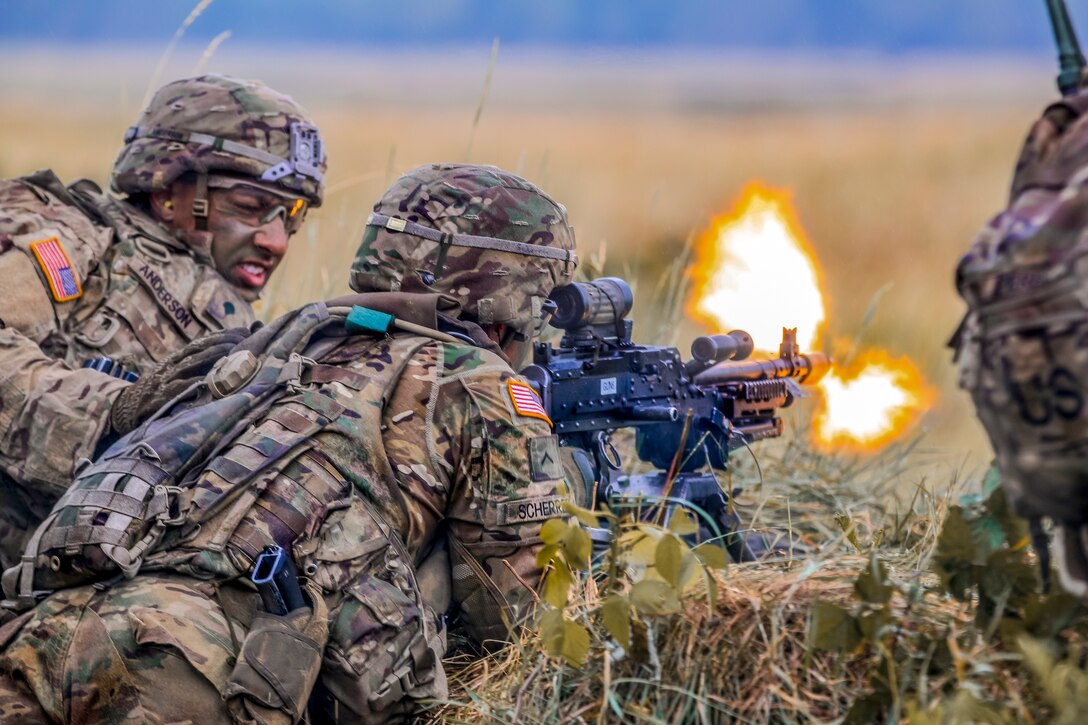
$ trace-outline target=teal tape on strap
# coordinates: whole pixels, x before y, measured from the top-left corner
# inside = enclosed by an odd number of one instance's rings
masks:
[[[394,322],[394,317],[386,313],[356,305],[352,309],[346,318],[345,325],[348,330],[355,333],[375,333],[384,335],[390,332]]]

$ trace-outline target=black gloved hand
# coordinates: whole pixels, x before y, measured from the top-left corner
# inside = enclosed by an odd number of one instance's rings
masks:
[[[204,378],[218,360],[226,356],[236,345],[249,336],[250,329],[239,327],[212,333],[196,339],[162,361],[158,366],[120,393],[114,402],[110,415],[110,423],[113,431],[122,435],[134,429],[143,421],[198,380]]]

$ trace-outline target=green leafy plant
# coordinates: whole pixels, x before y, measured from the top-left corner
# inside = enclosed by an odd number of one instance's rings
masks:
[[[1083,608],[1076,599],[1060,591],[1042,594],[1026,522],[1014,515],[1008,507],[994,470],[986,476],[980,493],[964,497],[946,515],[929,563],[936,580],[927,587],[895,579],[876,546],[869,547],[869,563],[854,580],[852,605],[818,601],[813,608],[809,631],[812,650],[838,653],[851,662],[868,660],[868,686],[847,711],[846,722],[896,721],[906,714],[912,722],[937,723],[967,721],[1001,723],[1015,721],[1047,704],[1060,713],[1078,711],[1088,687],[1088,675],[1066,655],[1069,637],[1077,637],[1073,624],[1083,624]],[[960,604],[940,619],[922,613],[941,601]],[[1017,665],[1022,658],[1041,688],[1025,692],[1023,672]],[[838,522],[855,550],[864,550],[850,526],[841,517]]]
[[[711,571],[727,566],[726,552],[714,543],[690,544],[688,538],[698,530],[696,523],[683,509],[674,511],[665,527],[644,521],[634,511],[618,514],[610,510],[592,511],[567,503],[566,510],[573,520],[558,519],[547,522],[540,533],[544,543],[537,561],[548,568],[543,585],[542,599],[548,606],[541,616],[539,628],[541,643],[547,653],[578,666],[585,661],[594,643],[593,631],[604,632],[613,647],[651,653],[655,644],[647,639],[649,618],[677,614],[686,598],[705,595],[709,604],[716,598],[717,583]],[[593,630],[568,615],[574,585],[584,578],[592,578],[594,587],[600,594],[595,600],[579,599],[576,615],[584,621],[599,623],[601,630]],[[599,528],[603,518],[611,535],[607,549],[594,562],[591,538],[584,527]],[[599,635],[595,644],[608,647]]]

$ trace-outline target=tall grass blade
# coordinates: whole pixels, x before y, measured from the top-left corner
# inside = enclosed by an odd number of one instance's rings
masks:
[[[844,368],[848,366],[856,354],[860,347],[865,331],[875,315],[877,309],[882,298],[893,286],[893,282],[889,281],[880,287],[873,295],[861,323],[848,351],[844,356],[840,364]]]
[[[160,80],[164,70],[178,43],[185,32],[207,8],[211,5],[214,0],[200,0],[175,32],[159,60],[150,80],[143,99],[142,107],[146,107],[160,84]]]
[[[205,49],[193,70],[193,75],[198,76],[203,72],[204,68],[222,43],[226,40],[231,37],[231,30],[226,30],[217,35],[208,45]]]
[[[468,144],[465,155],[465,162],[471,161],[476,133],[482,113],[486,104],[489,93],[494,68],[496,63],[500,45],[500,38],[495,36],[492,46],[484,81],[478,106],[475,113],[470,133]]]

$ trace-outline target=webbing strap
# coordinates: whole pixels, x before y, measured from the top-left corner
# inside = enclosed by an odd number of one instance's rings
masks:
[[[207,172],[200,172],[197,177],[194,197],[192,203],[192,213],[194,220],[194,225],[198,231],[207,231],[208,227],[209,207],[208,178]]]
[[[70,490],[55,507],[58,511],[61,507],[90,507],[131,516],[144,516],[148,509],[141,495],[138,499],[124,491],[84,490]]]
[[[316,169],[307,169],[305,174],[290,164],[290,160],[275,155],[269,152],[234,141],[198,132],[184,132],[171,129],[132,126],[125,135],[125,144],[140,138],[153,138],[181,143],[190,143],[210,146],[232,154],[254,159],[273,167],[285,163],[297,174],[311,177],[319,181],[323,178],[323,174]]]
[[[338,366],[315,363],[305,368],[299,378],[302,385],[338,382],[354,390],[361,390],[370,382],[370,377],[353,370]]]
[[[155,487],[153,495],[145,501],[148,485],[140,480],[140,485],[130,486],[131,492],[102,489],[80,489],[69,491],[54,510],[59,513],[63,508],[78,507],[80,515],[75,524],[51,526],[40,538],[40,546],[47,550],[64,549],[73,556],[82,546],[90,544],[119,544],[127,538],[129,525],[134,518],[143,521],[158,521],[169,514],[170,499],[166,487]],[[105,523],[94,523],[102,510],[112,512]]]
[[[101,460],[93,464],[88,468],[81,472],[79,477],[82,481],[97,474],[112,473],[129,474],[154,486],[164,483],[171,477],[169,473],[149,459],[125,456]]]
[[[1001,337],[1028,328],[1040,328],[1055,325],[1065,325],[1085,322],[1088,318],[1088,313],[1084,310],[1069,310],[1050,314],[1033,316],[1030,320],[1015,320],[996,322],[980,319],[980,325],[979,336],[986,340]]]
[[[75,525],[73,526],[60,526],[52,527],[41,537],[39,545],[41,549],[54,550],[72,546],[79,547],[89,544],[118,544],[127,538],[127,529],[115,529],[104,526],[88,525]]]
[[[15,596],[20,609],[28,609],[36,604],[33,587],[34,569],[40,546],[42,535],[58,517],[59,512],[53,511],[36,530],[27,544],[17,569],[6,570],[4,579],[6,584],[10,572],[18,571],[18,584]],[[10,597],[12,592],[6,591],[9,587],[5,586],[5,594]]]
[[[573,251],[496,238],[463,234],[449,234],[409,221],[372,212],[368,217],[367,225],[383,227],[391,231],[414,235],[445,246],[454,246],[495,250],[527,256],[539,257],[563,261],[573,264],[577,264],[577,258]]]

